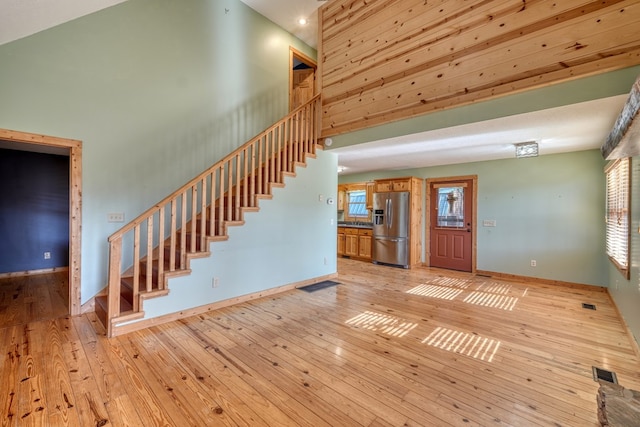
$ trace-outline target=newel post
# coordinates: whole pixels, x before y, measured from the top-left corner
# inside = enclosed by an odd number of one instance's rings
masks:
[[[120,276],[121,266],[122,244],[122,236],[118,236],[110,240],[109,257],[108,286],[108,297],[107,330],[107,336],[111,337],[113,333],[111,319],[120,314]]]

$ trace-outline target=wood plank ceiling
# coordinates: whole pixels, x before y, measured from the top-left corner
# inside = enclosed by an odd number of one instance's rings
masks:
[[[640,64],[640,3],[636,0],[565,0],[561,1],[527,0],[428,1],[424,0],[333,0],[320,9],[319,85],[323,94],[323,136],[330,136],[523,91]]]

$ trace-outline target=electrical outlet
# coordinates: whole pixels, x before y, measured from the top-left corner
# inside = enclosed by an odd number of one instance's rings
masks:
[[[107,221],[111,223],[120,223],[124,222],[124,213],[109,213],[107,216]]]
[[[535,260],[531,260],[530,263],[531,267],[536,267],[537,265],[537,261]]]
[[[212,282],[212,287],[215,288],[219,287],[219,278],[217,277],[213,277]]]
[[[51,252],[47,252],[49,251],[45,252],[44,253],[44,259],[50,259],[51,257]]]
[[[327,257],[324,257],[324,265],[327,265],[328,263]]]

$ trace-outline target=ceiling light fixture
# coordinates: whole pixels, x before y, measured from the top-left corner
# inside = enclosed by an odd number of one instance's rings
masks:
[[[515,151],[516,158],[538,157],[538,144],[534,141],[529,141],[527,142],[517,143],[513,145],[515,145],[516,153]]]
[[[307,20],[304,18],[300,18],[298,21],[299,24],[301,25],[305,25],[307,24]]]

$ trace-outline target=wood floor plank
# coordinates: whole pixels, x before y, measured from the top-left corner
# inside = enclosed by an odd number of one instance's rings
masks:
[[[80,419],[76,402],[69,375],[69,369],[64,360],[61,334],[54,319],[29,324],[29,346],[34,355],[35,367],[42,372],[43,379],[41,392],[46,404],[45,408],[48,416],[49,425],[72,426],[80,425]]]
[[[430,426],[435,425],[596,426],[596,383],[591,376],[593,365],[614,371],[623,386],[640,390],[640,361],[608,294],[602,288],[507,280],[427,268],[405,270],[343,259],[338,260],[338,286],[311,293],[293,290],[107,340],[93,313],[70,318],[60,308],[64,276],[0,280],[0,426],[112,425],[117,426],[243,425],[248,426]],[[582,309],[583,301],[597,305],[596,311]]]
[[[250,425],[259,425],[264,424],[286,426],[294,426],[295,422],[252,388],[240,376],[223,374],[220,369],[209,363],[212,359],[206,348],[190,338],[189,329],[182,327],[178,328],[164,325],[159,327],[163,334],[169,335],[175,344],[171,344],[172,351],[180,358],[181,365],[188,369],[202,383],[203,393],[213,394],[223,400],[227,404],[219,409],[234,412],[234,418],[239,418],[241,422]],[[188,324],[188,319],[179,323]],[[222,371],[227,371],[222,367]]]
[[[83,425],[105,425],[109,423],[119,425],[123,424],[117,413],[110,414],[99,392],[99,388],[90,366],[88,359],[71,318],[65,317],[55,320],[62,339],[63,355],[66,364],[69,370],[69,378],[73,391],[80,419]]]
[[[389,371],[387,367],[390,361],[388,357],[383,360],[381,364],[371,369],[365,369],[368,364],[368,360],[358,360],[358,364],[350,364],[348,368],[342,364],[332,364],[333,368],[341,374],[343,381],[347,381],[351,378],[358,378],[353,382],[362,388],[370,387],[373,391],[370,397],[375,399],[376,392],[380,389],[390,391],[394,388],[398,389],[398,386],[406,382],[412,382],[415,389],[415,383],[410,376],[402,378],[396,377],[399,383],[392,386],[388,378],[393,376],[393,371]],[[437,394],[425,386],[422,390],[422,402],[428,402],[434,401],[437,397]],[[424,424],[438,424],[444,421],[435,417],[428,420],[422,420]],[[277,328],[273,325],[272,330],[276,331],[279,336],[279,341],[283,339],[283,328]],[[309,325],[301,321],[299,324],[303,330],[310,330]],[[402,387],[403,392],[399,397],[404,398],[409,389]],[[402,406],[402,402],[393,402],[393,399],[388,398],[384,400],[395,403],[395,405]],[[384,379],[377,378],[379,372],[384,372]],[[419,407],[425,410],[427,405],[422,403]],[[287,348],[295,348],[293,344],[288,344]],[[348,351],[343,345],[341,351]],[[448,419],[451,414],[447,414],[443,416]],[[326,360],[326,356],[321,356],[321,360]],[[398,369],[404,369],[407,365],[403,365]],[[371,388],[371,382],[374,378],[374,384]],[[410,412],[407,408],[403,408],[405,412]],[[420,418],[420,415],[414,415],[414,417]],[[285,328],[289,331],[291,326]],[[382,402],[377,405],[384,405]],[[325,330],[324,337],[327,335]],[[353,356],[348,357],[352,360]],[[276,309],[273,306],[271,310]],[[438,412],[434,410],[430,412]]]
[[[299,383],[290,383],[286,381],[275,372],[272,365],[265,365],[264,360],[254,356],[252,342],[243,337],[236,337],[236,342],[240,342],[244,345],[234,345],[224,349],[215,346],[215,354],[223,354],[226,361],[225,365],[242,377],[257,391],[267,399],[271,400],[274,405],[289,415],[298,425],[310,426],[327,426],[331,425],[298,400],[298,393],[308,396],[310,392],[302,389]],[[230,328],[216,321],[210,322],[205,321],[200,331],[214,343],[224,336],[229,337]],[[224,313],[225,309],[220,311]]]

